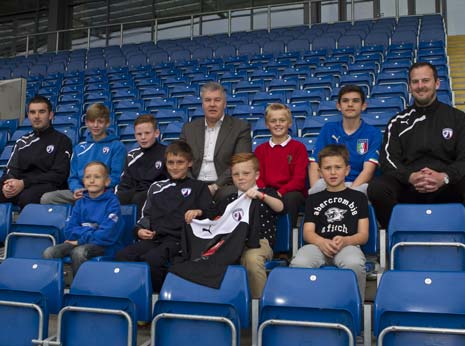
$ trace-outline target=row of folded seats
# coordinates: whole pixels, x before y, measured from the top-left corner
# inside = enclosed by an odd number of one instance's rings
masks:
[[[219,290],[197,285],[169,273],[152,314],[150,310],[151,292],[148,268],[143,264],[89,261],[82,265],[71,285],[70,295],[62,299],[62,261],[46,261],[38,259],[42,251],[54,237],[59,241],[59,229],[69,213],[69,206],[29,205],[19,214],[17,222],[6,225],[6,259],[0,266],[0,311],[6,310],[8,315],[1,317],[6,331],[16,325],[31,327],[32,339],[46,338],[47,324],[46,309],[41,323],[35,324],[40,318],[39,307],[44,306],[52,314],[61,310],[58,319],[58,346],[66,337],[72,340],[60,344],[113,345],[135,345],[136,321],[148,321],[153,317],[151,336],[157,345],[204,344],[216,345],[239,344],[241,329],[251,328],[260,345],[283,345],[293,340],[296,344],[309,340],[318,344],[350,345],[363,332],[366,346],[371,343],[371,328],[379,342],[383,338],[384,344],[401,345],[426,345],[429,340],[450,345],[463,344],[463,325],[465,308],[463,298],[465,262],[465,207],[460,204],[412,205],[400,204],[395,207],[387,230],[378,231],[373,211],[370,207],[370,241],[364,248],[365,254],[380,257],[380,279],[374,303],[374,323],[371,327],[370,309],[362,308],[355,275],[351,271],[331,268],[313,269],[287,268],[282,260],[269,263],[270,275],[257,312],[250,300],[245,269],[239,266],[230,266]],[[278,227],[277,244],[274,249],[276,256],[283,252],[292,257],[292,231],[287,218],[282,218]],[[0,345],[21,345],[30,343],[12,342],[15,338],[24,337],[25,333],[2,333]],[[11,310],[25,310],[33,316],[19,322],[8,317],[13,315]],[[11,211],[11,205],[5,204],[0,207],[6,218]],[[24,252],[14,251],[15,238],[25,240],[16,243]],[[118,341],[112,341],[116,335],[112,323],[117,323]],[[48,294],[52,295],[48,304],[40,301]],[[128,235],[135,221],[133,217],[126,222],[130,225]],[[55,281],[51,284],[46,275],[51,275]]]
[[[429,18],[425,16],[420,21],[418,17],[413,20],[401,20],[397,23],[394,18],[381,19],[374,21],[363,21],[315,25],[310,28],[302,26],[275,29],[268,32],[264,29],[251,32],[235,32],[230,36],[223,34],[188,39],[166,40],[159,41],[156,45],[152,42],[146,42],[139,44],[127,44],[120,47],[116,46],[92,48],[88,50],[78,49],[71,52],[61,52],[55,55],[51,54],[33,55],[29,57],[21,57],[14,59],[5,59],[1,62],[4,67],[0,72],[0,76],[9,77],[26,77],[32,75],[88,69],[99,69],[123,65],[136,66],[149,62],[153,64],[169,61],[184,61],[188,60],[241,55],[278,54],[284,52],[352,47],[357,48],[364,46],[377,45],[385,46],[409,43],[415,48],[422,43],[439,41],[445,42],[444,22],[440,16]]]

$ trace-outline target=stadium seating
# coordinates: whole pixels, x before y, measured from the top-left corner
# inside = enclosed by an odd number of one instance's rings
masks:
[[[63,236],[62,231],[71,209],[70,205],[27,204],[21,211],[15,223],[11,224],[10,229],[5,241],[5,252],[4,257],[41,258],[43,252],[47,247],[63,241]]]
[[[0,344],[13,346],[39,344],[48,336],[49,313],[56,313],[62,308],[64,286],[63,279],[63,267],[61,262],[52,260],[8,258],[0,266]]]
[[[183,279],[173,274],[169,273],[165,280],[158,300],[155,304],[151,332],[152,345],[189,345],[193,346],[226,345],[240,345],[240,329],[249,327],[250,301],[246,270],[240,266],[229,266],[219,289],[209,288]]]
[[[136,322],[149,320],[150,316],[151,299],[152,291],[150,277],[150,271],[146,263],[99,262],[88,261],[82,264],[72,283],[69,293],[65,297],[64,307],[58,315],[56,340],[51,340],[56,344],[97,346],[98,345],[133,346],[137,345]]]
[[[387,271],[381,278],[374,304],[374,334],[377,338],[377,344],[389,346],[398,345],[460,345],[465,343],[465,332],[463,328],[465,321],[465,302],[463,292],[465,285],[463,273],[454,272],[414,271]]]
[[[394,207],[388,227],[388,253],[390,257],[390,269],[403,270],[465,271],[465,207],[461,204],[399,204]],[[388,254],[381,253],[381,258]]]
[[[12,211],[12,204],[10,203],[0,203],[0,242],[4,242],[7,235],[10,229],[10,228],[12,221],[11,213]]]
[[[355,275],[352,270],[338,269],[320,269],[286,268],[279,267],[274,269],[269,276],[261,299],[260,312],[260,325],[258,333],[258,345],[272,345],[301,344],[311,340],[313,345],[356,345],[356,336],[360,334],[361,327],[361,302]]]

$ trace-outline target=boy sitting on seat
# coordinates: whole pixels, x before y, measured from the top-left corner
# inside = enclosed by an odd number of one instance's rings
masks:
[[[106,189],[110,184],[108,169],[102,162],[94,161],[87,164],[84,171],[83,184],[86,190],[83,193],[83,197],[77,201],[73,209],[72,214],[66,224],[64,230],[65,242],[48,248],[43,252],[43,257],[47,259],[56,258],[71,257],[71,266],[75,276],[81,264],[86,261],[94,257],[105,255],[113,256],[115,252],[122,247],[122,237],[124,229],[124,222],[121,216],[121,209],[119,201],[112,191]]]
[[[148,262],[151,270],[152,287],[155,292],[159,292],[167,272],[168,266],[181,250],[181,236],[185,221],[185,212],[190,209],[207,210],[211,201],[211,195],[206,183],[188,177],[188,172],[193,160],[192,150],[188,144],[182,141],[175,141],[166,148],[165,155],[165,165],[170,178],[156,182],[151,185],[147,194],[147,199],[143,208],[141,217],[136,224],[135,233],[139,241],[119,251],[115,256],[118,261]]]
[[[350,173],[349,158],[349,152],[345,146],[332,144],[322,149],[318,155],[319,171],[327,186],[325,190],[309,195],[306,202],[303,236],[304,241],[308,244],[299,249],[290,266],[297,267],[318,268],[325,265],[334,265],[340,268],[352,269],[356,274],[362,301],[364,300],[366,278],[365,257],[360,247],[368,241],[369,230],[368,209],[368,201],[364,193],[345,187],[345,177]]]

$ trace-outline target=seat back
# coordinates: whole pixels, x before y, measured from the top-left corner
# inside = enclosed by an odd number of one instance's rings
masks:
[[[127,205],[121,205],[121,214],[124,220],[124,225],[123,242],[124,246],[132,244],[135,240],[133,230],[135,225],[137,221],[137,206],[134,204]]]
[[[344,269],[321,269],[287,268],[280,267],[273,270],[268,278],[261,301],[260,316],[259,343],[270,345],[302,344],[307,340],[312,340],[312,345],[348,345],[351,338],[355,344],[355,337],[360,333],[361,325],[361,301],[356,277],[353,271]],[[345,326],[347,332],[322,326],[315,326],[308,328],[301,328],[303,326],[275,324],[269,325],[271,320],[337,324]]]
[[[402,270],[426,270],[449,271],[465,271],[465,207],[461,204],[399,204],[394,207],[388,227],[388,246],[391,257],[391,268]],[[432,243],[445,243],[456,243],[456,246],[436,246]],[[426,242],[427,244],[412,246],[411,242]]]
[[[453,272],[431,272],[397,271],[385,272],[381,278],[374,304],[374,335],[378,337],[378,342],[382,340],[384,345],[425,345],[429,344],[442,345],[464,345],[465,337],[463,327],[465,323],[465,278],[463,273]],[[422,331],[402,330],[402,327],[415,327],[426,328]],[[454,335],[444,329],[459,329],[460,335]],[[391,330],[394,326],[399,330]]]
[[[145,263],[106,262],[86,261],[80,267],[72,283],[69,294],[78,295],[117,298],[125,298],[130,300],[135,305],[137,320],[142,321],[149,321],[151,318],[151,299],[152,291],[149,266]]]
[[[12,224],[11,229],[16,232],[24,232],[46,234],[51,234],[59,242],[63,241],[62,232],[65,226],[66,221],[71,211],[71,205],[34,204],[28,204],[23,208],[18,217],[15,224]]]
[[[12,258],[7,258],[0,266],[0,290],[8,290],[40,293],[46,297],[48,310],[52,313],[58,313],[63,304],[63,292],[64,288],[63,275],[63,266],[61,261],[55,260],[32,259]]]
[[[236,337],[239,341],[240,329],[249,327],[250,303],[250,294],[248,288],[247,274],[243,266],[229,266],[225,274],[220,288],[216,289],[204,286],[188,281],[170,273],[166,277],[158,300],[155,305],[154,312],[155,319],[160,318],[165,313],[209,316],[226,318],[233,324],[236,330]],[[185,319],[162,319],[156,323],[155,332],[155,344],[172,345],[227,345],[231,343],[231,329],[224,324],[210,321],[193,321]],[[179,334],[179,330],[184,331]]]
[[[12,205],[11,203],[1,203],[0,206],[0,241],[4,241],[10,229],[12,219],[11,215]]]

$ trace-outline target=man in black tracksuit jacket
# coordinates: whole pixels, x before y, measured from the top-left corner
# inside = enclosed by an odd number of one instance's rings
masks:
[[[29,203],[40,203],[41,196],[46,192],[67,188],[67,180],[69,173],[70,158],[72,153],[72,143],[67,136],[55,130],[51,125],[53,114],[49,100],[41,96],[35,96],[30,102],[28,108],[28,117],[34,130],[17,140],[4,173],[0,180],[2,187],[0,195],[0,203],[11,202],[22,208]]]
[[[393,117],[387,125],[380,154],[380,164],[382,171],[382,176],[376,178],[369,184],[368,195],[374,207],[379,221],[382,227],[387,228],[393,206],[398,203],[434,203],[465,202],[465,113],[437,100],[436,90],[439,86],[439,81],[436,69],[428,63],[420,62],[411,66],[409,73],[409,86],[414,100],[414,104]]]

